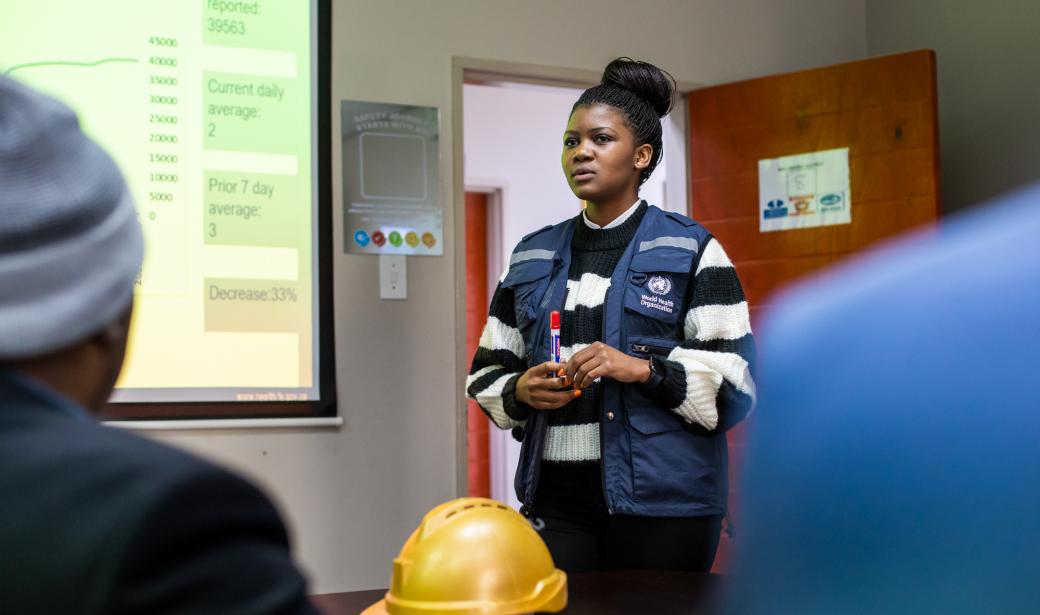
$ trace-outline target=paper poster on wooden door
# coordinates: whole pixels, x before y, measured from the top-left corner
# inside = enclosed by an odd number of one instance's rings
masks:
[[[793,155],[759,161],[759,172],[760,232],[767,232],[851,223],[851,198],[849,177],[848,148],[836,149]]]

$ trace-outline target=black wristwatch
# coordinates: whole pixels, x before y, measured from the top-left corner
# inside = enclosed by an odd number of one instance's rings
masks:
[[[642,384],[648,390],[657,389],[665,379],[665,366],[662,359],[656,355],[651,355],[649,358],[650,378]]]

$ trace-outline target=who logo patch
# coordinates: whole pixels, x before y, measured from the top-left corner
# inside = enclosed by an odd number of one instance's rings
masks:
[[[672,289],[672,282],[669,278],[662,276],[652,276],[647,284],[647,288],[653,293],[659,295],[667,295]]]

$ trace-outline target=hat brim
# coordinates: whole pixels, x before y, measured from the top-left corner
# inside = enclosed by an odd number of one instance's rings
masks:
[[[389,614],[386,608],[386,601],[387,600],[383,599],[373,604],[364,610],[360,615],[389,615]]]

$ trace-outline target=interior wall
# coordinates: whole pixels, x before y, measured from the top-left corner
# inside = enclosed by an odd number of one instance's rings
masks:
[[[1005,0],[981,3],[968,0],[866,0],[867,48],[871,56],[930,47],[936,51],[938,95],[940,158],[940,178],[944,213],[952,213],[1013,188],[1040,178],[1040,124],[1036,120],[1036,109],[1040,96],[1040,37],[1040,4],[1034,0]]]
[[[287,516],[295,540],[296,554],[312,579],[312,591],[319,593],[386,587],[393,557],[426,510],[466,489],[458,463],[457,421],[464,410],[461,346],[465,330],[458,325],[465,302],[461,281],[457,279],[457,243],[455,203],[452,57],[460,56],[600,71],[611,58],[624,54],[660,64],[682,81],[710,84],[863,58],[866,50],[863,0],[724,0],[654,1],[602,0],[596,3],[493,0],[386,0],[371,2],[340,0],[333,6],[333,115],[334,261],[335,305],[337,374],[343,429],[168,432],[156,437],[232,466],[257,480],[271,493]],[[339,102],[342,98],[436,106],[440,109],[442,189],[446,248],[443,257],[412,257],[407,264],[408,300],[379,300],[377,258],[342,254]]]

